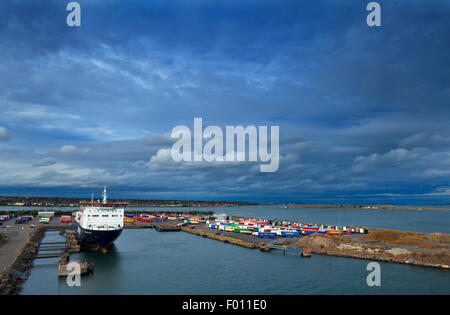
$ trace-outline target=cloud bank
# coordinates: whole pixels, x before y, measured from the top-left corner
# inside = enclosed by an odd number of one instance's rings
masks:
[[[70,28],[65,25],[65,1],[21,1],[3,0],[0,5],[0,50],[2,54],[0,75],[0,194],[24,194],[33,191],[46,195],[76,194],[90,196],[91,189],[107,183],[120,197],[315,202],[450,202],[448,194],[450,167],[450,69],[448,61],[450,50],[450,6],[444,1],[382,1],[382,27],[374,29],[365,24],[365,2],[351,1],[151,1],[79,1],[82,8],[82,28]],[[191,125],[194,117],[202,117],[205,125],[280,125],[280,163],[278,171],[272,174],[260,174],[257,163],[173,163],[167,153],[173,142],[169,135],[175,125]]]

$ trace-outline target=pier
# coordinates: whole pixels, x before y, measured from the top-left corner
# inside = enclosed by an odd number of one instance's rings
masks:
[[[209,231],[205,228],[197,226],[193,228],[189,226],[185,227],[181,227],[180,229],[185,232],[196,235],[224,242],[252,249],[260,248],[261,244],[260,245],[260,240],[252,239],[245,240],[240,238],[228,236],[227,235],[214,233]]]
[[[298,254],[302,257],[311,257],[311,250],[308,248],[303,248],[291,246],[282,245],[274,243],[270,243],[266,244],[263,244],[260,248],[261,251],[268,252],[272,250],[279,250],[283,251],[283,255],[287,255],[285,254],[291,252],[293,253]]]
[[[166,224],[162,223],[156,224],[157,223],[153,224],[153,225],[156,231],[161,232],[176,232],[181,231],[180,227],[172,224]]]
[[[73,229],[73,225],[69,223],[61,223],[54,217],[49,224],[38,223],[39,219],[35,217],[26,224],[14,224],[14,218],[5,222],[0,231],[3,237],[3,244],[1,245],[2,255],[0,255],[0,294],[16,294],[19,292],[21,283],[26,280],[34,259],[51,259],[58,258],[59,262],[58,267],[58,277],[68,273],[66,264],[60,264],[64,261],[68,262],[70,254],[80,252],[81,248],[76,239]],[[47,231],[57,231],[61,235],[65,235],[65,241],[42,242]],[[88,274],[94,272],[93,264],[83,262],[80,264],[81,270],[81,274]]]
[[[73,268],[69,267],[70,263],[69,264],[69,259],[70,257],[68,253],[63,253],[59,256],[58,267],[58,277],[62,277],[70,275],[73,271]],[[94,265],[93,263],[81,262],[79,265],[81,275],[85,274],[89,274],[94,272]]]

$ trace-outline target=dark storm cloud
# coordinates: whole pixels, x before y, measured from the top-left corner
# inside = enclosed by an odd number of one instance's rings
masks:
[[[6,191],[44,187],[57,194],[58,188],[93,187],[106,183],[123,192],[123,196],[176,198],[316,201],[394,201],[447,200],[450,170],[450,96],[448,55],[450,51],[450,6],[444,1],[382,1],[382,28],[369,28],[365,23],[367,1],[79,1],[82,8],[82,27],[70,28],[65,25],[66,1],[5,1],[0,2],[0,109],[0,141],[0,157],[0,184]],[[194,117],[202,117],[205,125],[280,125],[280,168],[273,174],[259,173],[259,163],[213,163],[175,164],[170,157],[170,130],[177,125],[192,126]]]

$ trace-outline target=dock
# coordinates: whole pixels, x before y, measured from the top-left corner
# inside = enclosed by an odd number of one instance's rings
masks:
[[[252,249],[258,248],[262,245],[258,242],[251,242],[247,241],[234,237],[232,237],[225,235],[214,233],[212,233],[203,229],[200,229],[192,228],[189,226],[185,226],[187,227],[181,227],[180,229],[185,232],[192,234],[198,235],[203,237],[213,239],[224,242]]]
[[[175,225],[169,224],[159,223],[157,224],[153,224],[154,227],[156,231],[161,232],[174,232],[181,231],[180,227]]]
[[[66,253],[68,254],[73,253],[80,252],[80,246],[77,241],[73,232],[65,232],[66,239],[65,241],[55,242],[29,242],[30,245],[34,247],[34,250],[28,255],[22,257],[22,259],[27,259],[31,260],[35,259],[56,258],[60,257],[62,254]],[[51,253],[41,253],[43,252],[53,252]]]
[[[283,255],[285,255],[290,252],[298,254],[302,257],[310,257],[311,255],[311,250],[307,248],[303,248],[278,244],[272,242],[272,243],[265,244],[260,247],[260,251],[268,252],[272,250],[279,250],[283,251]]]
[[[35,217],[26,223],[16,224],[14,217],[3,222],[3,226],[0,229],[2,236],[2,250],[4,254],[0,255],[0,279],[3,279],[0,284],[0,294],[17,294],[20,290],[21,283],[27,279],[30,270],[34,259],[57,259],[62,262],[62,257],[70,257],[70,254],[80,252],[81,249],[73,231],[73,224],[59,222],[58,217],[53,217],[49,222],[44,224],[39,222],[39,218]],[[60,241],[42,242],[47,231],[55,231],[66,238]],[[93,264],[84,262],[80,263],[81,269],[81,274],[88,274],[93,272]],[[68,272],[65,265],[61,264],[58,269],[58,276],[62,276]]]
[[[59,256],[58,267],[58,277],[62,277],[70,275],[73,271],[73,268],[69,268],[70,262],[69,263],[70,256],[68,253],[64,253]],[[93,273],[94,269],[94,263],[81,262],[79,263],[80,269],[80,275]]]

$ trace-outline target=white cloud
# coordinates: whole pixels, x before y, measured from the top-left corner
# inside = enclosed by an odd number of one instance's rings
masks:
[[[429,151],[428,149],[424,148],[415,148],[411,150],[406,149],[402,148],[393,149],[386,153],[385,154],[373,153],[367,156],[361,155],[355,158],[352,168],[354,172],[361,172],[366,171],[380,165],[388,166],[390,164],[396,164],[413,160],[417,159]]]
[[[433,192],[425,195],[434,196],[450,196],[450,187],[440,187]]]
[[[34,163],[33,166],[37,167],[48,166],[52,165],[56,163],[55,159],[51,158],[42,158]]]
[[[404,147],[431,146],[440,146],[448,144],[450,144],[450,135],[449,137],[443,136],[439,134],[435,134],[431,135],[426,133],[417,133],[400,141],[400,146]]]
[[[10,139],[9,133],[7,131],[4,127],[0,127],[0,141],[6,141]]]
[[[56,151],[59,153],[67,155],[75,155],[88,153],[91,150],[87,148],[80,149],[74,145],[65,145],[61,147]]]
[[[400,146],[403,147],[415,146],[419,144],[421,144],[427,139],[427,135],[424,133],[418,133],[404,139],[400,141]]]
[[[172,159],[171,152],[171,148],[164,148],[159,150],[155,155],[153,155],[148,163],[149,168],[154,171],[187,170],[196,170],[205,169],[213,167],[231,167],[250,163],[251,162],[232,161],[215,161],[209,162],[204,160],[200,161],[183,161],[177,162]],[[236,155],[236,152],[233,151],[226,154],[223,158],[226,160],[226,156],[231,155]]]
[[[433,143],[440,144],[446,144],[450,143],[450,137],[445,137],[438,134],[434,134],[430,139]]]
[[[33,104],[19,104],[10,102],[6,105],[10,108],[6,110],[6,115],[7,113],[9,119],[18,121],[27,120],[36,120],[48,122],[54,122],[72,120],[79,120],[82,118],[76,114],[59,112],[53,108],[50,108],[46,106]]]
[[[424,171],[419,174],[418,174],[414,176],[419,178],[426,179],[432,179],[445,177],[449,177],[450,175],[450,170],[445,170],[433,168]]]

